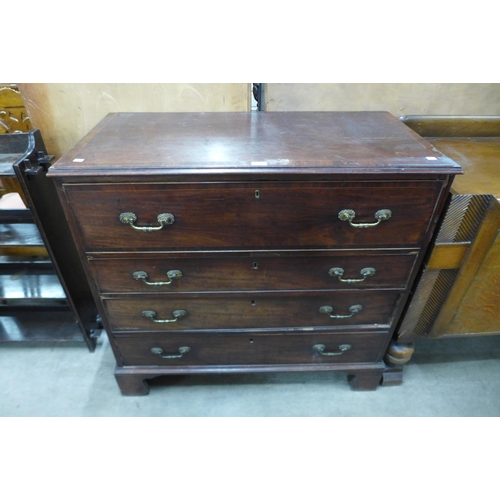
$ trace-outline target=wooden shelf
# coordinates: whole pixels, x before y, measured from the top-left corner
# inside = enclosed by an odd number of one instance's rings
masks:
[[[11,301],[15,300],[19,301],[24,300],[65,300],[66,296],[59,280],[56,274],[28,274],[27,270],[20,269],[13,274],[7,275],[0,275],[0,292],[2,297],[2,301],[7,300]]]
[[[0,255],[0,275],[7,274],[13,274],[14,272],[27,271],[32,274],[49,274],[55,271],[53,263],[48,257],[31,256],[13,255]]]
[[[39,130],[24,133],[0,134],[0,342],[7,342],[40,340],[57,342],[67,340],[85,341],[90,351],[95,349],[97,336],[103,327],[82,264],[66,223],[53,181],[46,176],[53,157],[48,155]]]
[[[62,311],[27,311],[22,314],[0,316],[0,343],[9,342],[45,342],[64,341],[81,342],[83,345],[83,336],[73,314],[69,309]]]
[[[30,210],[26,209],[0,209],[0,224],[35,224],[33,217]]]
[[[28,246],[32,247],[43,246],[43,242],[40,233],[35,225],[20,223],[22,224],[0,224],[0,235],[2,239],[2,247],[13,246]]]
[[[10,154],[0,153],[0,176],[5,177],[14,178],[15,176],[14,169],[13,171],[12,165],[20,159],[21,154]]]
[[[23,223],[5,224],[0,224],[0,239],[2,242],[0,249],[0,254],[5,255],[35,256],[48,257],[48,253],[40,233],[36,225]]]

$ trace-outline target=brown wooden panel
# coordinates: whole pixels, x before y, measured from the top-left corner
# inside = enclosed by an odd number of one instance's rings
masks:
[[[500,333],[500,231],[496,237],[481,264],[450,324],[447,329],[446,333],[451,335],[473,333]]]
[[[65,191],[81,233],[86,251],[121,251],[125,248],[138,251],[177,249],[219,249],[320,248],[408,246],[417,247],[421,244],[432,215],[436,198],[441,188],[441,182],[352,183],[297,183],[199,184],[194,186],[175,184],[133,184],[65,185]],[[174,214],[175,222],[158,231],[146,232],[138,231],[120,222],[120,213],[133,212],[137,217],[136,226],[158,226],[157,216],[162,213]],[[355,210],[356,216],[353,223],[375,223],[375,212],[384,209],[392,210],[391,218],[374,227],[359,229],[339,219],[339,213],[345,209]]]
[[[209,336],[198,334],[187,334],[157,335],[145,334],[138,337],[115,339],[124,365],[157,365],[162,366],[197,365],[213,365],[310,363],[314,364],[335,363],[367,363],[380,361],[381,352],[387,342],[385,333],[357,334],[320,334],[302,335],[284,334],[268,335],[258,334],[254,335],[217,333]],[[165,355],[179,355],[179,348],[185,346],[191,349],[180,358],[165,359],[151,352],[151,348],[160,347]],[[314,345],[325,345],[325,352],[342,352],[342,354],[330,356],[320,354],[318,350],[314,349]],[[346,344],[351,347],[347,350],[343,351],[338,347]]]
[[[451,158],[458,162],[465,172],[465,175],[456,177],[452,186],[452,192],[459,194],[491,194],[500,199],[500,132],[498,137],[469,137],[447,138],[431,138],[430,141],[441,151]]]
[[[435,147],[452,159],[459,163],[466,175],[455,178],[451,191],[456,194],[471,195],[471,194],[482,195],[491,194],[500,199],[499,161],[500,155],[500,116],[427,116],[407,116],[402,118],[405,124],[422,136],[427,138]],[[490,110],[487,115],[492,115]]]
[[[491,272],[491,276],[495,277],[494,261],[490,261],[488,265],[485,265],[485,257],[495,241],[500,227],[500,203],[493,197],[486,215],[480,226],[477,234],[463,262],[453,286],[432,327],[431,336],[439,336],[450,333],[450,325],[453,321],[455,330],[469,330],[469,333],[480,333],[481,324],[483,320],[479,319],[477,328],[472,325],[467,318],[468,314],[462,316],[462,312],[457,312],[473,283],[477,286],[476,275],[484,277],[490,274],[489,266],[493,266]],[[466,322],[468,326],[458,327],[462,320]],[[496,286],[487,279],[489,285],[485,285],[486,289],[490,286]],[[473,308],[481,307],[478,304],[472,304]]]
[[[380,173],[415,175],[427,173],[460,175],[461,170],[457,164],[438,151],[390,114],[382,112],[369,113],[123,113],[107,115],[80,143],[61,158],[51,169],[49,175],[75,176],[88,175],[124,175],[183,174],[204,175],[218,173],[314,173],[318,172],[351,174]]]
[[[131,259],[103,259],[91,260],[90,264],[100,293],[144,293],[243,290],[269,290],[346,289],[392,287],[404,289],[416,257],[416,252],[412,254],[394,254],[372,252],[368,254],[359,252],[352,255],[345,255],[334,252],[327,253],[321,252],[277,252],[271,255],[253,255],[239,256],[216,253],[196,255],[189,257],[174,257],[167,255],[146,259],[144,255]],[[334,268],[344,269],[341,279],[365,279],[361,282],[351,283],[341,282],[335,274],[329,271]],[[182,273],[182,278],[170,280],[166,273],[177,270]],[[372,268],[376,274],[363,277],[360,272],[366,268]],[[145,280],[134,278],[133,274],[139,271],[145,272],[148,276]],[[163,285],[149,285],[145,281],[149,283],[166,283]]]
[[[234,370],[345,370],[358,376],[355,387],[374,388],[380,379],[382,355],[402,311],[413,278],[439,218],[452,177],[462,169],[388,113],[112,113],[50,169],[64,204],[65,213],[82,258],[88,260],[87,275],[98,283],[93,289],[119,365],[127,365],[117,376],[125,393],[144,393],[143,375]],[[133,271],[146,271],[152,283],[177,268],[184,275],[165,291],[131,280]],[[376,267],[374,281],[342,284],[327,272],[334,267],[343,268],[346,279],[355,279],[364,267]],[[377,223],[377,211],[391,214]],[[352,212],[351,223],[339,214]]]
[[[453,137],[469,138],[478,137],[500,137],[500,116],[491,115],[491,109],[488,114],[478,115],[439,115],[415,115],[405,116],[401,118],[403,122],[422,137],[432,138]]]
[[[445,243],[443,244],[436,244],[433,249],[432,253],[426,266],[426,269],[458,269],[471,243]]]
[[[160,297],[145,297],[130,299],[107,299],[103,301],[109,317],[110,326],[114,332],[195,330],[271,328],[304,328],[315,327],[334,328],[345,325],[388,325],[400,294],[393,291],[358,291],[352,292],[285,294],[273,293],[261,294],[257,293],[217,295],[212,294],[188,295],[171,295]],[[156,323],[141,314],[146,310],[154,311],[158,320],[173,319],[173,311],[184,310],[188,314],[172,323]],[[321,306],[331,306],[333,315],[353,315],[346,318],[331,318],[326,314],[320,312]],[[350,308],[356,305],[361,305],[359,312],[353,314]]]

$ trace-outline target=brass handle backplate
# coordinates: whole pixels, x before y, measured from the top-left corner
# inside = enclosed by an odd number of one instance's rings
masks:
[[[313,350],[317,351],[319,355],[328,356],[336,356],[341,355],[345,352],[351,349],[353,347],[349,344],[342,344],[338,346],[339,351],[331,352],[327,352],[325,351],[326,347],[324,344],[317,344],[313,346]]]
[[[170,285],[174,280],[182,278],[182,272],[178,270],[169,270],[166,274],[170,281],[165,281],[151,282],[147,281],[149,275],[144,271],[136,271],[132,273],[132,277],[136,280],[142,280],[146,285],[153,286],[159,286]]]
[[[177,321],[188,314],[185,310],[174,310],[172,313],[174,319],[156,319],[157,312],[150,310],[142,310],[142,316],[156,323],[172,323]]]
[[[360,312],[362,310],[362,306],[358,304],[359,305],[354,305],[350,306],[349,310],[352,314],[344,315],[335,315],[331,314],[333,310],[334,309],[330,306],[324,306],[320,307],[319,312],[323,314],[326,314],[330,316],[330,318],[337,319],[349,318]]]
[[[191,349],[191,348],[187,346],[182,346],[184,347],[179,347],[178,352],[179,350],[179,354],[164,354],[164,350],[162,348],[158,347],[153,347],[150,349],[151,353],[152,353],[164,359],[175,359],[182,358],[184,354],[188,353]]]
[[[145,232],[157,231],[161,229],[166,225],[170,225],[175,222],[175,218],[172,214],[168,213],[162,213],[157,216],[157,219],[161,226],[155,226],[151,227],[147,226],[135,226],[135,222],[137,221],[137,217],[135,213],[130,212],[120,213],[119,219],[121,223],[130,225],[133,229]]]
[[[381,221],[385,221],[390,219],[392,215],[391,210],[387,209],[382,209],[377,211],[374,216],[377,222],[371,223],[352,223],[356,215],[355,211],[350,209],[344,209],[339,212],[338,216],[340,220],[344,221],[348,221],[352,227],[361,228],[367,228],[377,226]]]
[[[375,268],[365,268],[361,269],[360,274],[364,277],[359,279],[343,279],[344,269],[340,268],[331,268],[329,271],[330,276],[337,277],[340,282],[347,283],[354,283],[363,282],[367,277],[375,275]]]

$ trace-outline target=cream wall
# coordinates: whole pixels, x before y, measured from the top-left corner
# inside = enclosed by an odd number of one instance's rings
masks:
[[[390,83],[386,84],[380,83],[308,83],[304,84],[290,83],[267,83],[265,87],[265,111],[368,111],[381,110],[388,111],[397,117],[410,114],[500,115],[500,83],[494,83]]]
[[[58,158],[73,146],[109,112],[134,111],[200,111],[204,112],[221,111],[251,111],[251,83],[197,84],[181,83],[151,84],[42,84],[19,84],[33,127],[40,129],[48,151]],[[382,84],[356,83],[352,84],[340,83],[267,83],[265,87],[265,111],[303,111],[310,110],[337,111],[385,110],[397,117],[410,114],[500,115],[500,83],[483,84],[457,83],[394,83]]]
[[[198,84],[180,83],[158,84],[43,84],[19,84],[33,127],[40,129],[48,151],[58,158],[73,146],[107,114],[111,112],[123,112],[144,111],[153,112],[170,111],[174,112],[185,111],[213,112],[228,111],[250,111],[251,88],[249,83]]]

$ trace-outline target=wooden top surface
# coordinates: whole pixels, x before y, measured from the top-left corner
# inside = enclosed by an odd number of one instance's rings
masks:
[[[458,194],[491,194],[500,200],[500,116],[411,116],[402,118],[405,123],[424,137],[447,156],[459,163],[464,171],[465,175],[455,178],[452,187],[452,192]]]
[[[452,191],[457,194],[491,194],[500,200],[500,136],[498,137],[430,138],[431,142],[445,154],[459,162],[465,173],[465,175],[455,178],[452,187]]]
[[[331,173],[354,174],[375,173],[454,174],[461,173],[460,167],[387,112],[251,112],[247,113],[123,113],[109,114],[71,150],[60,158],[49,171],[50,176],[157,174],[252,173]]]

